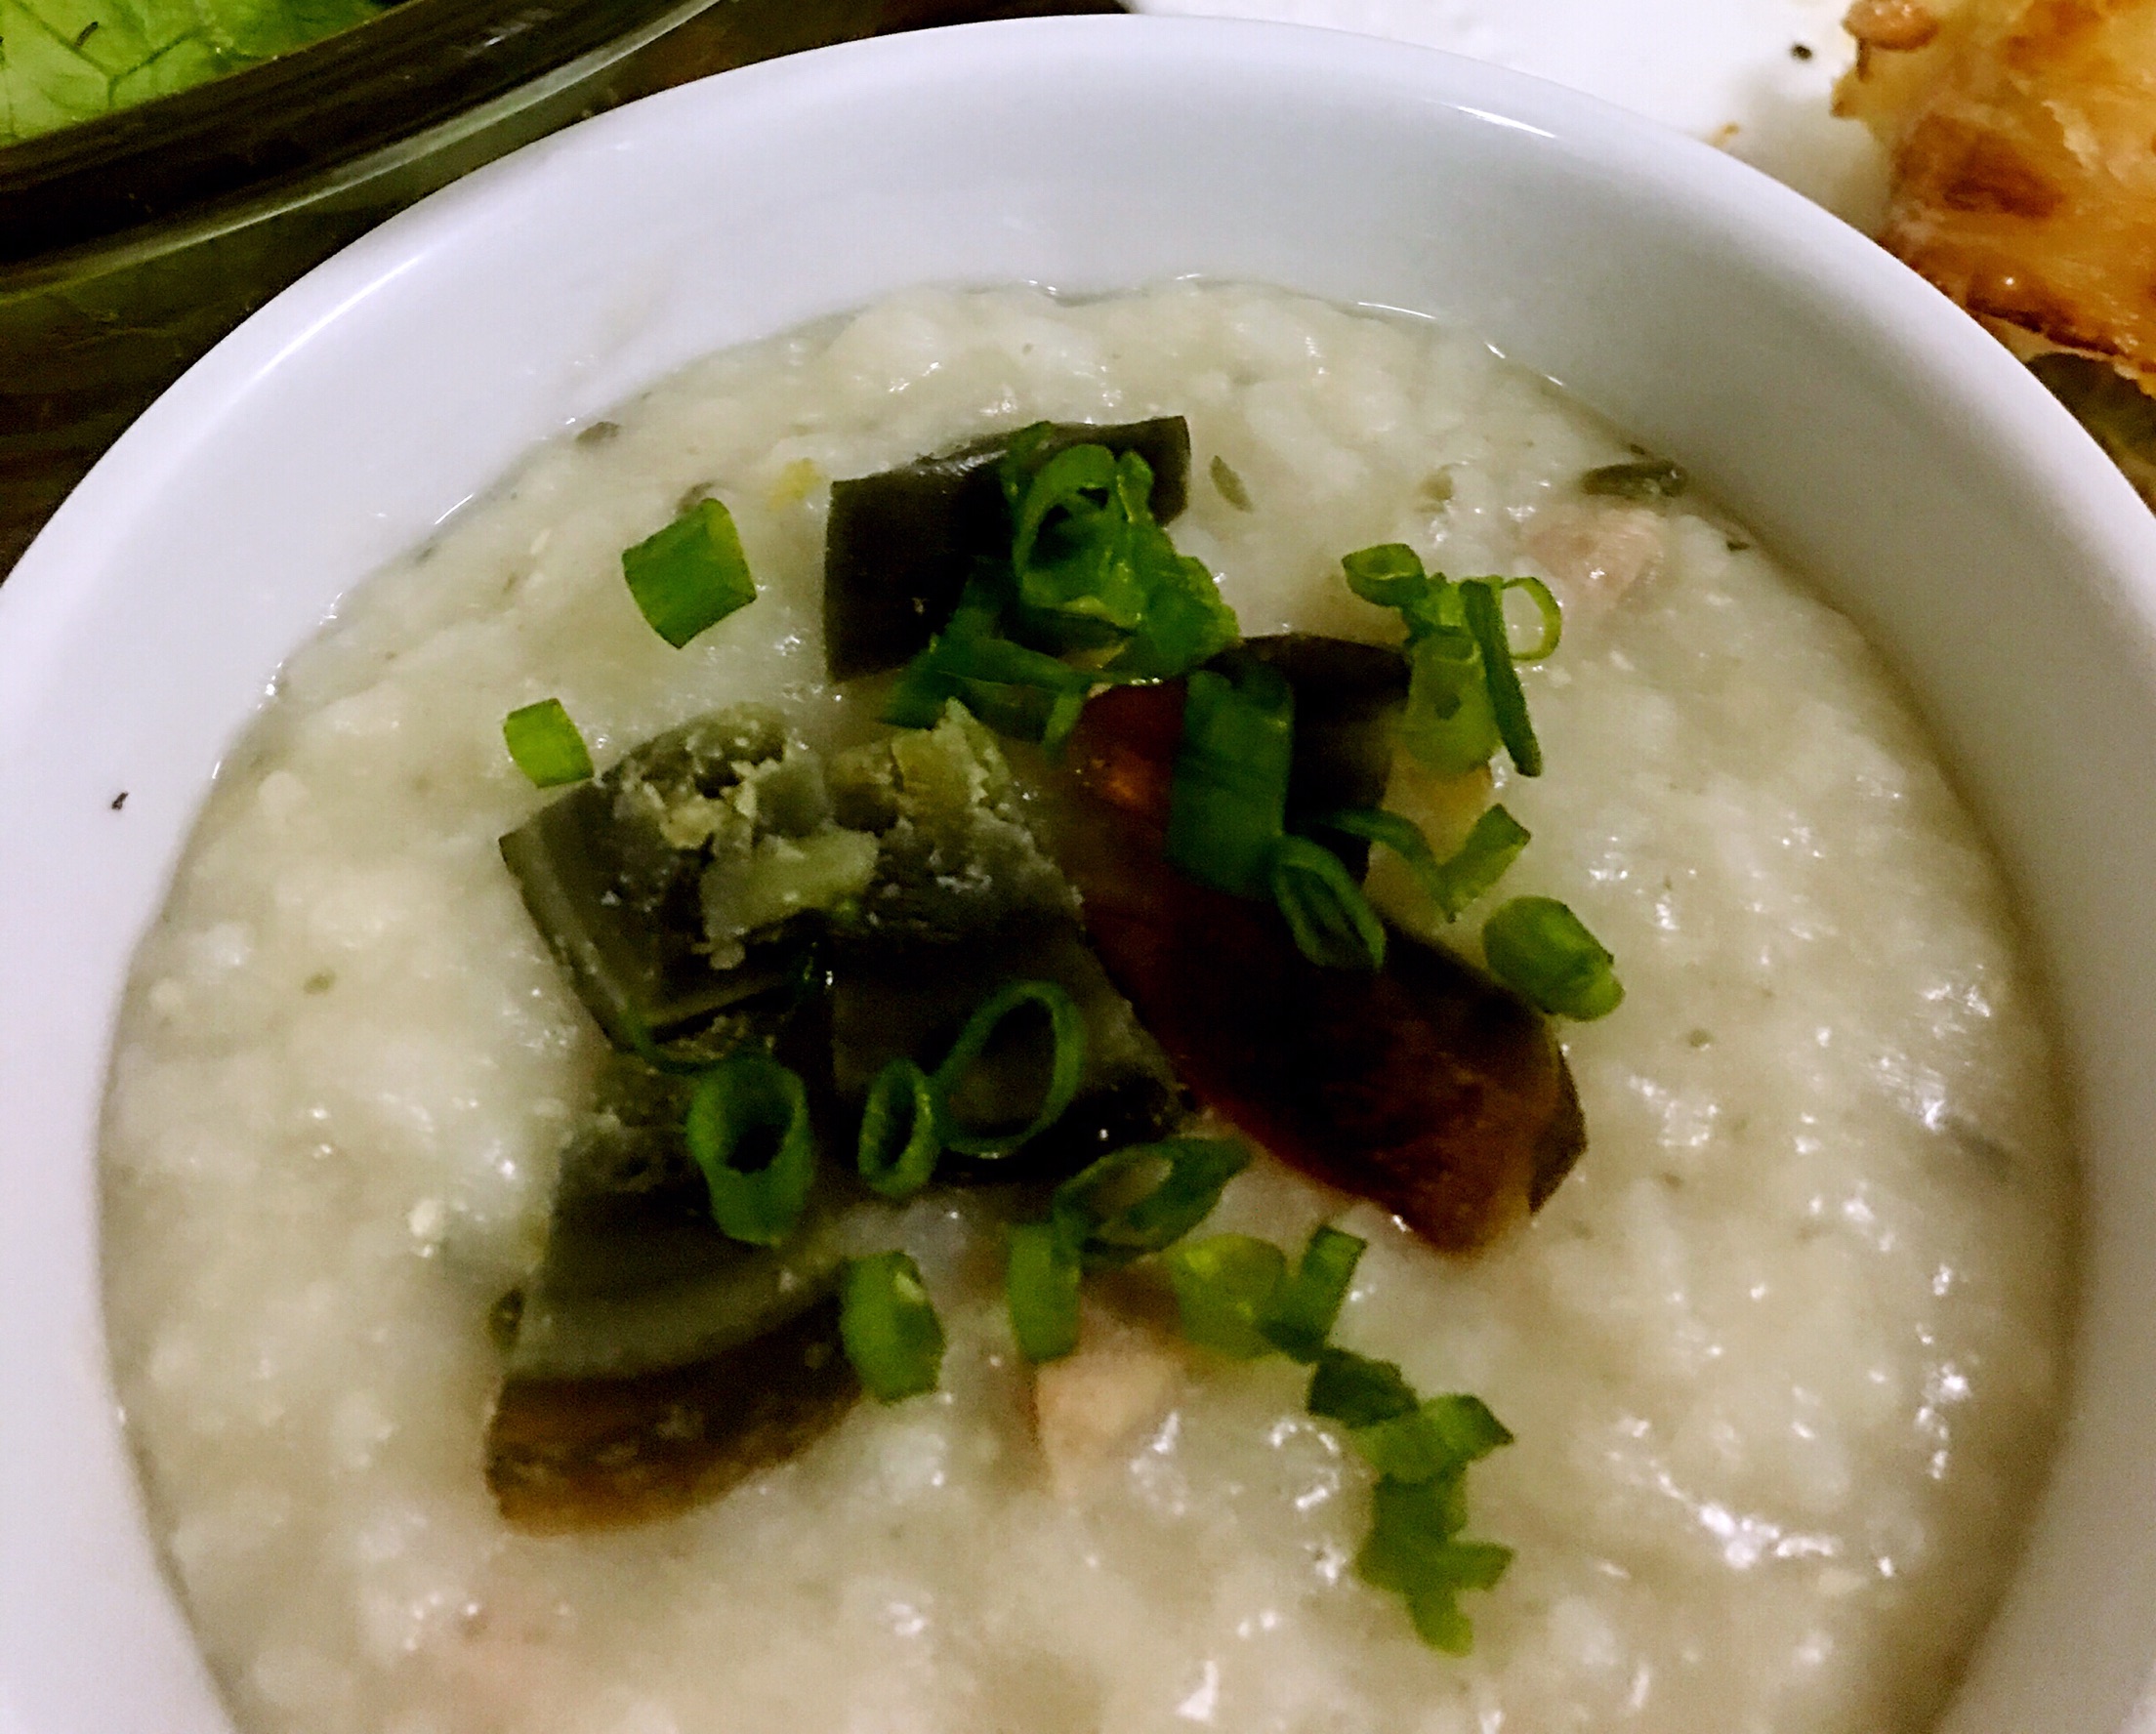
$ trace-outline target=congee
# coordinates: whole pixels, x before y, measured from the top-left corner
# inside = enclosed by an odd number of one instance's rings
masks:
[[[2038,983],[1998,868],[1895,681],[1858,636],[1665,462],[1462,332],[1253,288],[1180,283],[1103,301],[927,290],[703,362],[557,441],[359,591],[293,660],[219,777],[136,970],[114,1055],[103,1158],[109,1340],[157,1539],[237,1724],[251,1734],[1106,1734],[1110,1731],[1911,1730],[1931,1721],[2011,1570],[2054,1429],[2071,1300],[2072,1170]]]

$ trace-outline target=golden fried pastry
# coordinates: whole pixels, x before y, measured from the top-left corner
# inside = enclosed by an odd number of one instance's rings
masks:
[[[1891,154],[1892,184],[1883,243],[2000,334],[2025,360],[2067,350],[2156,391],[2156,0],[1856,0],[1845,21],[1860,45],[1857,62],[1837,91],[1837,111],[1866,120]],[[2085,365],[2039,368],[2071,404],[2114,398],[2102,371]]]

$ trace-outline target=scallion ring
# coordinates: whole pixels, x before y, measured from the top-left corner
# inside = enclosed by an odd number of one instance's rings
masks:
[[[730,1056],[699,1077],[684,1127],[688,1151],[706,1179],[713,1220],[729,1237],[752,1245],[776,1246],[793,1230],[806,1204],[814,1174],[815,1152],[805,1088],[799,1076],[765,1053],[747,1050]],[[736,1160],[760,1134],[773,1144],[767,1160],[756,1168],[739,1167]]]
[[[1542,637],[1527,650],[1509,645],[1512,659],[1515,664],[1535,663],[1546,659],[1558,648],[1562,632],[1562,609],[1546,583],[1532,576],[1506,578],[1500,586],[1501,594],[1518,590],[1524,592],[1534,603],[1540,618]]]
[[[707,498],[690,507],[672,522],[622,554],[623,574],[637,605],[656,633],[679,649],[711,626],[755,599],[757,594],[732,518],[721,501]]]
[[[1415,880],[1448,923],[1496,884],[1530,841],[1530,834],[1501,805],[1485,809],[1454,854],[1439,863],[1419,827],[1401,815],[1380,808],[1339,809],[1316,821],[1322,827],[1383,845],[1400,857]]]
[[[865,1387],[881,1401],[890,1403],[935,1389],[946,1340],[914,1259],[897,1251],[848,1261],[841,1276],[841,1337],[847,1355]]]
[[[1011,1231],[1007,1274],[1007,1302],[1015,1336],[1021,1351],[1035,1364],[1059,1358],[1072,1352],[1078,1342],[1081,1264],[1079,1253],[1066,1243],[1052,1221],[1016,1224]]]
[[[1410,681],[1407,704],[1399,725],[1399,740],[1413,758],[1439,775],[1458,776],[1483,767],[1502,743],[1480,653],[1473,637],[1462,627],[1437,626],[1413,638],[1409,642]],[[1443,597],[1456,599],[1461,587],[1448,585]]]
[[[1528,896],[1512,899],[1491,915],[1482,931],[1485,956],[1491,972],[1544,1011],[1582,1020],[1594,1020],[1617,1009],[1625,993],[1614,971],[1612,956],[1564,903],[1548,897]]]
[[[1117,455],[1104,445],[1083,443],[1065,447],[1043,464],[1026,485],[1015,516],[1012,564],[1021,575],[1031,566],[1041,531],[1054,512],[1098,512],[1101,497],[1113,491],[1117,478]]]
[[[1501,606],[1501,580],[1466,579],[1460,585],[1467,627],[1480,653],[1492,711],[1501,739],[1519,773],[1526,776],[1541,775],[1543,761],[1512,657]]]
[[[1327,1225],[1320,1225],[1310,1236],[1296,1272],[1278,1283],[1260,1315],[1259,1326],[1265,1339],[1290,1358],[1306,1364],[1316,1362],[1333,1329],[1367,1242]]]
[[[1047,1131],[1065,1111],[1077,1094],[1086,1064],[1085,1018],[1066,989],[1052,981],[1030,980],[1007,984],[974,1011],[932,1080],[938,1106],[938,1135],[946,1147],[970,1156],[988,1158],[1005,1156]],[[1004,1020],[1026,1006],[1038,1007],[1047,1016],[1053,1048],[1048,1085],[1034,1117],[1016,1133],[974,1132],[962,1125],[949,1104],[968,1072],[979,1062]]]
[[[1285,836],[1276,844],[1268,873],[1269,886],[1301,952],[1320,967],[1377,971],[1384,967],[1387,943],[1384,926],[1338,855],[1306,838]]]
[[[1294,691],[1286,678],[1270,666],[1248,657],[1229,661],[1230,674],[1204,668],[1188,677],[1182,734],[1175,762],[1165,851],[1168,861],[1202,884],[1240,895],[1265,895],[1270,859],[1282,833],[1294,755]]]
[[[1051,1220],[1066,1246],[1076,1248],[1085,1265],[1118,1266],[1173,1245],[1211,1214],[1228,1180],[1249,1164],[1250,1150],[1239,1139],[1179,1138],[1126,1148],[1103,1157],[1058,1186],[1051,1201]]]
[[[1254,1359],[1275,1351],[1261,1323],[1287,1272],[1285,1255],[1273,1244],[1250,1235],[1227,1233],[1180,1243],[1170,1248],[1163,1259],[1176,1296],[1183,1336],[1193,1342],[1237,1359]]]
[[[536,787],[549,788],[579,782],[593,775],[594,765],[587,747],[575,723],[559,699],[551,697],[508,713],[501,727],[512,760]]]
[[[1373,546],[1343,557],[1342,563],[1351,593],[1377,605],[1406,610],[1421,602],[1431,585],[1421,558],[1409,545],[1396,543]]]
[[[911,1197],[928,1185],[942,1148],[938,1094],[931,1079],[911,1060],[902,1056],[891,1060],[874,1077],[864,1101],[858,1138],[857,1165],[862,1181],[881,1196],[898,1202]]]

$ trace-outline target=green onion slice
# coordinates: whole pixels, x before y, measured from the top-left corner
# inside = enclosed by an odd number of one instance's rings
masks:
[[[1328,1346],[1319,1353],[1306,1400],[1309,1414],[1343,1422],[1358,1449],[1378,1470],[1371,1530],[1356,1559],[1357,1574],[1375,1587],[1403,1595],[1419,1635],[1434,1648],[1463,1655],[1472,1647],[1472,1629],[1456,1604],[1460,1590],[1492,1589],[1510,1564],[1512,1551],[1498,1545],[1459,1540],[1467,1521],[1466,1475],[1470,1466],[1513,1437],[1478,1398],[1454,1394],[1421,1402],[1397,1366]]]
[[[880,1196],[899,1202],[911,1197],[929,1183],[941,1151],[938,1094],[931,1079],[911,1060],[901,1056],[887,1063],[872,1081],[864,1102],[858,1136],[857,1165],[862,1180]]]
[[[888,698],[883,720],[898,727],[932,727],[940,720],[947,701],[958,697],[978,718],[998,731],[1021,738],[1041,738],[1057,705],[1082,703],[1099,677],[1069,666],[1051,654],[1016,643],[1000,634],[1004,602],[993,584],[977,579],[968,584],[946,627],[906,667]],[[1075,724],[1076,712],[1071,710],[1064,729]]]
[[[1380,1473],[1400,1481],[1427,1480],[1453,1473],[1513,1440],[1512,1434],[1479,1398],[1463,1393],[1428,1399],[1412,1412],[1350,1430],[1356,1448]]]
[[[1420,828],[1401,815],[1378,808],[1340,809],[1322,816],[1318,825],[1384,846],[1401,857],[1417,883],[1449,923],[1495,885],[1530,842],[1530,835],[1500,804],[1483,811],[1457,851],[1443,862],[1437,861]]]
[[[1269,886],[1301,952],[1321,967],[1376,971],[1383,969],[1387,942],[1384,927],[1338,855],[1306,838],[1286,836],[1276,842],[1268,872]]]
[[[764,1053],[749,1051],[735,1053],[702,1075],[691,1097],[684,1128],[687,1149],[706,1178],[713,1220],[729,1237],[752,1245],[774,1246],[786,1239],[800,1218],[814,1177],[815,1151],[805,1089],[801,1077]],[[764,1165],[752,1168],[737,1167],[737,1159],[753,1139],[776,1144]]]
[[[757,593],[729,512],[720,501],[705,498],[649,538],[624,552],[622,561],[628,588],[650,626],[670,644],[679,649],[719,621],[755,599]]]
[[[1533,645],[1525,650],[1511,645],[1510,654],[1514,663],[1532,663],[1545,660],[1556,650],[1561,640],[1562,626],[1562,610],[1554,595],[1542,580],[1529,576],[1504,579],[1500,587],[1502,594],[1516,590],[1524,592],[1533,602],[1540,618],[1541,636]]]
[[[1399,741],[1417,761],[1440,775],[1459,776],[1486,764],[1502,741],[1480,652],[1473,637],[1463,627],[1434,627],[1409,640],[1410,687],[1399,728]],[[1446,595],[1457,598],[1460,587],[1448,586]]]
[[[551,697],[510,712],[502,722],[503,736],[512,760],[536,787],[547,788],[579,782],[593,775],[594,764],[581,733],[559,699]]]
[[[1181,1243],[1170,1248],[1163,1258],[1177,1300],[1183,1335],[1192,1342],[1238,1359],[1255,1359],[1275,1351],[1261,1323],[1286,1272],[1286,1258],[1278,1247],[1258,1237],[1229,1233]]]
[[[1393,543],[1364,549],[1343,557],[1342,563],[1349,589],[1357,596],[1377,605],[1409,611],[1423,601],[1432,586],[1420,557],[1409,545]]]
[[[970,1156],[989,1158],[1005,1156],[1045,1132],[1062,1115],[1078,1093],[1087,1060],[1084,1016],[1066,989],[1052,980],[1026,980],[1008,984],[975,1009],[932,1081],[937,1103],[937,1133],[944,1146]],[[1016,1133],[975,1133],[960,1124],[949,1103],[967,1074],[981,1058],[1005,1019],[1028,1005],[1040,1008],[1047,1014],[1053,1048],[1048,1087],[1033,1119]]]
[[[1134,525],[1149,522],[1150,469],[1135,451],[1118,457],[1105,446],[1088,443],[1069,447],[1054,455],[1030,479],[1016,512],[1012,556],[1021,602],[1031,609],[1089,618],[1127,634],[1138,626],[1146,608],[1145,586],[1132,547]]]
[[[1373,1491],[1373,1528],[1356,1561],[1357,1574],[1375,1587],[1399,1592],[1406,1600],[1418,1634],[1432,1647],[1448,1654],[1465,1655],[1472,1648],[1472,1627],[1456,1605],[1459,1591],[1494,1589],[1512,1562],[1512,1550],[1497,1545],[1457,1540],[1466,1518],[1461,1480],[1456,1476],[1416,1482],[1382,1479]]]
[[[1326,1347],[1318,1354],[1307,1390],[1306,1406],[1310,1415],[1339,1421],[1350,1428],[1364,1427],[1417,1411],[1419,1399],[1395,1363],[1377,1360],[1335,1347]]]
[[[1051,757],[1059,759],[1062,749],[1077,726],[1091,692],[1086,689],[1074,687],[1058,692],[1052,702],[1042,732],[1041,745]]]
[[[1542,758],[1513,665],[1502,613],[1500,581],[1468,578],[1459,584],[1467,626],[1481,656],[1490,704],[1499,734],[1513,762],[1522,775],[1541,775]]]
[[[1062,1239],[1053,1222],[1020,1223],[1012,1227],[1007,1271],[1007,1300],[1015,1337],[1025,1357],[1036,1363],[1061,1358],[1076,1347],[1079,1329],[1080,1256]]]
[[[943,1331],[914,1259],[899,1251],[848,1261],[841,1276],[841,1338],[848,1356],[864,1386],[881,1401],[890,1403],[935,1389],[945,1345]]]
[[[1530,834],[1502,805],[1495,805],[1481,813],[1457,851],[1436,868],[1436,881],[1432,888],[1433,899],[1450,921],[1492,888],[1531,841]]]
[[[1605,1016],[1621,1003],[1625,992],[1613,970],[1613,957],[1564,903],[1545,896],[1516,897],[1499,908],[1484,925],[1482,938],[1489,970],[1544,1011],[1584,1021]]]
[[[1253,659],[1240,659],[1233,678],[1212,669],[1197,670],[1188,679],[1182,738],[1175,764],[1165,853],[1170,862],[1203,884],[1243,895],[1259,894],[1267,888],[1273,854],[1283,832],[1293,753],[1294,689],[1276,669]]]
[[[1034,470],[1032,458],[1050,430],[1015,435],[998,472],[1015,520],[1011,570],[1016,584],[1015,623],[1018,636],[1042,648],[1060,652],[1120,646],[1103,673],[1114,679],[1164,679],[1182,675],[1234,642],[1238,626],[1204,562],[1179,554],[1151,511],[1154,474],[1141,454],[1092,444],[1068,447]]]
[[[1317,1363],[1348,1292],[1354,1269],[1368,1243],[1327,1225],[1321,1225],[1311,1234],[1295,1274],[1280,1281],[1263,1311],[1260,1325],[1265,1340],[1297,1362]]]
[[[1074,1249],[1089,1267],[1113,1267],[1170,1247],[1201,1222],[1216,1206],[1226,1183],[1248,1164],[1251,1152],[1239,1139],[1179,1138],[1133,1146],[1101,1158],[1057,1187],[1051,1201],[1051,1219],[1066,1247]]]

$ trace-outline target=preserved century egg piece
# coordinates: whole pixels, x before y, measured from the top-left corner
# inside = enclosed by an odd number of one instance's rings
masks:
[[[486,1478],[505,1519],[538,1532],[615,1526],[673,1515],[805,1449],[844,1417],[860,1395],[860,1385],[839,1342],[839,1300],[827,1293],[781,1325],[689,1367],[630,1378],[569,1380],[512,1376],[505,1384],[486,1435]]]
[[[529,1282],[495,1310],[506,1378],[486,1433],[487,1477],[505,1518],[537,1530],[620,1524],[672,1513],[793,1454],[837,1423],[859,1392],[837,1343],[837,1283],[848,1213],[875,1209],[835,1177],[821,1179],[795,1233],[776,1249],[732,1241],[714,1224],[706,1183],[687,1154],[682,1129],[691,1083],[616,1054],[607,1060],[595,1105],[564,1150],[544,1254]]]
[[[1068,805],[1057,826],[1057,852],[1083,896],[1085,925],[1101,959],[1187,1087],[1204,1102],[1294,1166],[1393,1211],[1432,1244],[1451,1252],[1472,1252],[1546,1200],[1585,1147],[1585,1125],[1569,1071],[1549,1023],[1519,996],[1452,953],[1393,930],[1377,973],[1323,967],[1306,958],[1269,905],[1202,887],[1168,865],[1161,853],[1182,697],[1172,685],[1112,691],[1092,701],[1069,747]]]
[[[840,1100],[856,1104],[885,1063],[903,1056],[933,1072],[971,1014],[997,990],[1015,981],[1046,981],[1065,990],[1084,1019],[1086,1058],[1077,1095],[1054,1126],[1006,1159],[946,1158],[947,1180],[1036,1177],[1070,1173],[1113,1146],[1162,1136],[1182,1114],[1182,1094],[1170,1064],[1085,942],[1070,883],[1035,838],[1028,803],[994,737],[955,703],[933,729],[903,731],[835,757],[829,770],[839,819],[877,839],[877,865],[864,894],[834,930],[829,953],[831,1077]],[[970,1071],[967,1100],[956,1103],[972,1125],[1023,1124],[1043,1094],[1050,1051],[1016,1028]]]
[[[873,842],[833,824],[819,758],[790,737],[776,714],[758,706],[737,706],[695,719],[637,748],[600,778],[571,789],[500,843],[531,916],[585,1004],[616,1048],[635,1050],[684,1027],[716,1018],[755,1021],[758,996],[786,995],[802,967],[799,915],[828,909],[859,893],[877,858]],[[714,1052],[721,1051],[745,1028],[718,1030]]]
[[[841,1182],[827,1177],[812,1195],[796,1231],[778,1248],[754,1247],[726,1237],[713,1221],[707,1184],[687,1152],[683,1128],[693,1080],[655,1072],[628,1055],[608,1058],[594,1104],[564,1148],[542,1257],[504,1324],[504,1365],[511,1378],[612,1378],[673,1369],[701,1361],[781,1324],[835,1283],[845,1213],[874,1207],[848,1197]]]

